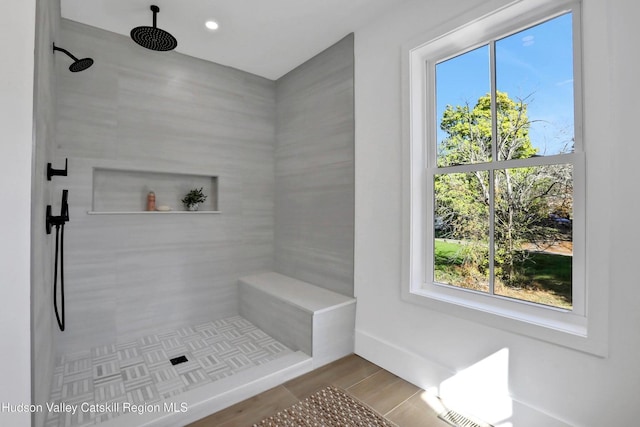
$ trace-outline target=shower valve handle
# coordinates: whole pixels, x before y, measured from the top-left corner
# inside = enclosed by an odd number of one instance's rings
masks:
[[[52,176],[67,176],[68,166],[68,158],[66,158],[65,161],[65,168],[63,169],[55,169],[52,167],[52,163],[47,163],[47,181],[51,181]]]
[[[46,233],[51,235],[52,227],[54,226],[58,227],[62,226],[69,221],[69,212],[67,199],[68,197],[68,190],[64,189],[62,195],[61,207],[61,211],[59,216],[52,216],[52,209],[51,205],[47,205],[46,210]]]

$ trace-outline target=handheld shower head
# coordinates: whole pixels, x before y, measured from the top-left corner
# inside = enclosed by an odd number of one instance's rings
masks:
[[[152,5],[150,8],[153,13],[153,27],[145,26],[139,26],[132,29],[130,33],[131,38],[139,45],[150,50],[159,51],[169,51],[175,49],[178,43],[175,37],[168,32],[157,27],[156,22],[156,15],[160,10],[158,6]]]
[[[78,72],[83,71],[92,66],[94,62],[92,58],[88,58],[78,59],[68,51],[65,49],[58,47],[53,43],[53,51],[60,51],[64,53],[75,61],[68,67],[71,72]]]

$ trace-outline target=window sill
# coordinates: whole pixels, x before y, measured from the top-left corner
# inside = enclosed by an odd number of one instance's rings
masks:
[[[607,356],[607,346],[605,342],[601,342],[590,336],[586,317],[573,314],[572,312],[551,307],[543,307],[507,298],[498,298],[451,288],[447,286],[434,286],[429,289],[420,288],[411,290],[405,285],[402,292],[402,299],[407,302],[477,323],[547,342],[602,357]]]

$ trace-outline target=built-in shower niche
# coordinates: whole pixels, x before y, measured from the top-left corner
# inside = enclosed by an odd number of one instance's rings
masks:
[[[218,198],[218,177],[212,175],[155,171],[112,168],[95,167],[93,169],[92,208],[88,214],[149,214],[153,215],[162,214],[196,214],[219,213]],[[206,201],[200,204],[197,212],[189,211],[183,206],[182,199],[191,189],[201,189],[207,197]],[[155,192],[155,208],[170,207],[169,211],[147,211],[147,199],[149,192]]]

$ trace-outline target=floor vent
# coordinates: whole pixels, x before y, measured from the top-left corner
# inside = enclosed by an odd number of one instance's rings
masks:
[[[457,412],[452,410],[448,410],[438,415],[438,417],[449,424],[454,427],[494,427],[490,424],[486,423],[479,420],[472,419]]]
[[[171,364],[174,365],[175,365],[187,362],[188,360],[185,355],[170,359]]]

